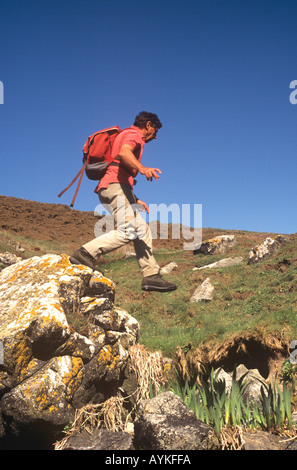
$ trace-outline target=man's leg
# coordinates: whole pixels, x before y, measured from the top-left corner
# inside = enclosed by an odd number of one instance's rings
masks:
[[[161,291],[174,290],[176,286],[165,281],[159,274],[160,269],[152,253],[152,241],[149,227],[133,205],[136,204],[135,198],[133,193],[129,186],[116,183],[110,185],[105,189],[100,191],[99,196],[101,203],[108,206],[112,212],[114,219],[115,229],[104,234],[83,245],[70,259],[71,262],[75,262],[75,258],[80,258],[81,251],[85,255],[91,257],[95,267],[95,261],[100,255],[114,250],[132,241],[133,241],[138,263],[143,276],[142,288],[145,290],[157,290]]]
[[[136,203],[132,190],[128,186],[115,183],[109,185],[107,189],[102,190],[99,195],[101,203],[108,206],[112,212],[115,228],[104,234],[83,245],[83,248],[95,259],[99,256],[114,250],[132,241],[133,241],[139,266],[144,276],[158,273],[160,269],[152,253],[152,243],[148,226],[135,207]]]

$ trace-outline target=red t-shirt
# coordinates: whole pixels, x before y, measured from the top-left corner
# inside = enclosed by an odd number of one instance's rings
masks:
[[[122,131],[116,138],[113,145],[112,152],[112,159],[116,158],[119,155],[121,147],[126,144],[132,147],[134,156],[140,161],[142,156],[143,148],[145,143],[144,136],[140,129],[135,126],[131,126],[131,127]],[[128,169],[122,165],[120,166],[110,165],[107,170],[104,176],[100,181],[97,187],[96,186],[95,192],[98,192],[100,189],[107,188],[110,183],[118,183],[129,184],[132,188],[134,183],[134,178],[137,174],[137,170]]]

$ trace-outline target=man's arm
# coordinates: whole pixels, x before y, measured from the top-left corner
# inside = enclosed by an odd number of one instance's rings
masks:
[[[147,211],[145,212],[149,213],[149,208],[147,204],[143,201],[139,199],[136,196],[136,203],[140,206],[142,207],[138,209],[141,211]]]
[[[152,181],[153,178],[158,179],[161,172],[158,168],[149,168],[142,165],[133,154],[133,148],[125,143],[121,148],[119,155],[120,161],[129,169],[135,170],[140,173],[146,176],[147,180]]]

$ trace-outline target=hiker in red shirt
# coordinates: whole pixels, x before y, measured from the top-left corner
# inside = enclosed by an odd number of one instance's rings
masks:
[[[85,244],[69,258],[73,264],[84,264],[95,270],[98,257],[128,243],[133,240],[136,257],[143,276],[142,285],[143,290],[166,292],[176,290],[176,285],[166,281],[159,273],[160,269],[152,253],[152,240],[149,227],[136,209],[136,205],[140,205],[148,212],[148,205],[136,197],[133,191],[134,179],[138,173],[143,174],[151,182],[154,177],[157,181],[161,172],[158,168],[145,167],[141,162],[144,145],[157,138],[157,132],[162,126],[157,115],[143,111],[136,116],[134,123],[130,128],[124,130],[116,137],[112,149],[112,162],[108,167],[104,176],[100,181],[95,191],[99,196],[100,201],[103,205],[107,205],[114,218],[116,226],[113,230],[107,232]]]

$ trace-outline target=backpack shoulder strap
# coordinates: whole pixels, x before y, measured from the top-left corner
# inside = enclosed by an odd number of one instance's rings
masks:
[[[79,179],[76,190],[73,197],[70,207],[73,207],[75,201],[80,187],[81,183],[85,170],[87,163],[87,161],[84,161],[84,163],[79,172],[68,186],[58,194],[58,197],[61,197],[75,182],[79,177]]]

